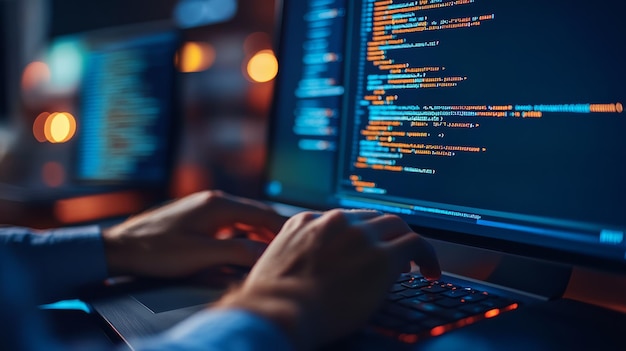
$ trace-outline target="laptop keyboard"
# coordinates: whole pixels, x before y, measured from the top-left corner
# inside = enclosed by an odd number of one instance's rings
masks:
[[[418,274],[408,273],[402,275],[391,288],[383,306],[370,322],[370,326],[378,332],[398,339],[407,343],[413,343],[421,339],[431,336],[437,336],[453,329],[465,326],[486,318],[492,318],[504,312],[518,308],[519,302],[510,299],[494,295],[490,293],[441,281],[430,281]]]

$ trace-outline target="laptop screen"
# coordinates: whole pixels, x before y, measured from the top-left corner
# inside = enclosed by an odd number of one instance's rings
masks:
[[[172,169],[173,130],[175,117],[176,97],[174,57],[179,43],[178,35],[172,29],[154,29],[147,25],[141,25],[134,28],[119,28],[86,34],[81,38],[86,49],[84,72],[80,90],[80,132],[76,153],[75,178],[83,182],[150,186],[168,184],[170,173]]]
[[[554,1],[532,4],[516,1],[458,0],[399,1],[284,0],[283,21],[280,33],[280,70],[276,90],[266,195],[273,200],[315,208],[346,207],[378,209],[398,215],[433,236],[519,252],[528,249],[552,260],[557,251],[565,261],[588,260],[623,268],[626,261],[626,137],[626,114],[622,113],[626,95],[623,37],[626,24],[621,18],[621,2],[614,0],[591,5],[585,1]]]

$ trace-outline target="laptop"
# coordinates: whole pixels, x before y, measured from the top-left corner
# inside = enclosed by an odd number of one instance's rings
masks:
[[[612,277],[619,284],[604,284],[600,289],[623,289],[626,269],[626,163],[626,120],[622,105],[626,100],[624,50],[620,43],[626,30],[618,0],[591,5],[581,1],[553,1],[546,3],[476,1],[400,1],[284,0],[282,4],[279,57],[280,71],[276,83],[269,144],[265,198],[286,216],[307,209],[323,210],[337,207],[374,209],[399,215],[436,246],[445,272],[440,282],[424,282],[418,274],[403,275],[392,288],[387,303],[359,338],[348,340],[344,348],[389,345],[379,340],[394,340],[394,347],[409,349],[584,349],[623,346],[624,314],[563,298],[583,266],[591,271],[588,283],[597,283],[597,277]],[[186,299],[183,290],[167,287],[92,302],[95,309],[125,341],[159,332],[204,306],[220,292],[200,289]],[[435,310],[449,309],[448,317],[436,316]],[[624,309],[626,302],[620,298],[613,306]],[[390,307],[396,302],[405,310]]]

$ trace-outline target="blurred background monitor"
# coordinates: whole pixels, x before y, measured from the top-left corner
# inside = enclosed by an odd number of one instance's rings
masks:
[[[155,28],[151,24],[138,27],[120,27],[76,37],[78,45],[85,48],[84,65],[80,87],[79,108],[81,132],[78,136],[72,173],[77,181],[95,184],[114,184],[136,187],[152,187],[156,191],[162,191],[168,187],[173,166],[172,160],[175,148],[178,92],[175,75],[174,58],[179,45],[179,38],[176,30]]]
[[[170,23],[180,34],[180,47],[170,60],[176,70],[178,107],[171,115],[171,122],[178,127],[178,137],[171,146],[158,141],[129,137],[138,135],[128,126],[114,126],[109,132],[152,150],[157,154],[165,155],[175,150],[171,163],[169,184],[159,187],[170,197],[179,197],[203,189],[221,189],[238,195],[253,197],[259,195],[265,156],[266,125],[274,78],[278,69],[272,43],[275,14],[274,0],[246,2],[231,0],[128,0],[124,1],[28,0],[19,1],[9,0],[12,5],[12,26],[19,49],[1,55],[14,63],[14,76],[4,98],[15,102],[17,113],[11,115],[11,145],[6,157],[0,157],[0,221],[14,223],[20,216],[8,214],[14,206],[2,207],[2,200],[29,193],[46,200],[44,205],[52,209],[53,220],[62,224],[76,222],[58,215],[57,203],[73,197],[136,188],[160,177],[157,164],[140,157],[129,163],[126,157],[115,158],[95,141],[108,131],[100,124],[130,112],[119,105],[107,106],[97,87],[93,62],[111,55],[111,48],[103,38],[113,32],[111,28],[148,28],[150,23]],[[56,124],[68,124],[72,118],[76,123],[74,135],[50,138],[51,116],[56,117]],[[165,113],[147,113],[156,118],[153,122],[162,126]],[[141,204],[124,212],[135,212],[150,205],[143,201],[136,201]],[[149,128],[143,130],[162,137],[169,132]],[[117,148],[125,144],[123,138],[119,138],[111,144]],[[112,70],[118,74],[126,66],[122,65]],[[89,207],[105,207],[100,202]],[[146,75],[156,80],[155,72]],[[118,39],[123,39],[123,32],[118,32]],[[164,80],[162,88],[171,86]],[[166,94],[152,90],[156,96]]]

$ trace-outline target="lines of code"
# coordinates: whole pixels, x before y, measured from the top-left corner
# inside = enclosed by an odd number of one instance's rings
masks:
[[[496,11],[485,11],[487,0],[459,0],[455,1],[435,0],[406,1],[392,0],[368,0],[362,5],[356,86],[355,121],[352,132],[350,167],[345,182],[360,193],[387,194],[386,187],[364,178],[362,170],[429,175],[438,174],[446,163],[432,161],[433,157],[454,162],[463,155],[465,165],[501,146],[476,133],[490,123],[489,133],[498,132],[498,121],[517,120],[521,123],[535,123],[551,114],[622,114],[624,105],[614,101],[545,103],[541,101],[488,101],[490,96],[482,96],[482,102],[468,105],[463,98],[446,105],[424,98],[425,93],[444,92],[461,88],[473,80],[481,80],[481,71],[457,67],[454,63],[464,61],[469,51],[460,46],[456,52],[450,48],[449,38],[456,35],[469,36],[486,31],[494,31],[499,18]],[[441,48],[455,53],[446,56],[435,52]],[[438,57],[441,63],[433,65],[433,57]]]
[[[171,64],[176,42],[175,36],[168,33],[156,33],[140,37],[121,38],[116,41],[101,43],[93,39],[92,50],[89,54],[81,94],[82,115],[80,144],[78,148],[78,177],[83,180],[106,181],[135,181],[139,182],[164,180],[166,173],[168,137],[172,107],[173,72]]]
[[[295,116],[293,131],[299,138],[298,147],[303,150],[312,151],[332,151],[336,149],[336,137],[338,133],[338,121],[340,98],[344,92],[341,76],[338,72],[344,61],[342,53],[343,42],[338,38],[333,38],[333,33],[343,31],[344,9],[343,1],[310,1],[307,10],[302,19],[306,25],[305,39],[302,45],[302,62],[303,68],[301,76],[294,94],[297,101],[297,106],[293,112]]]

